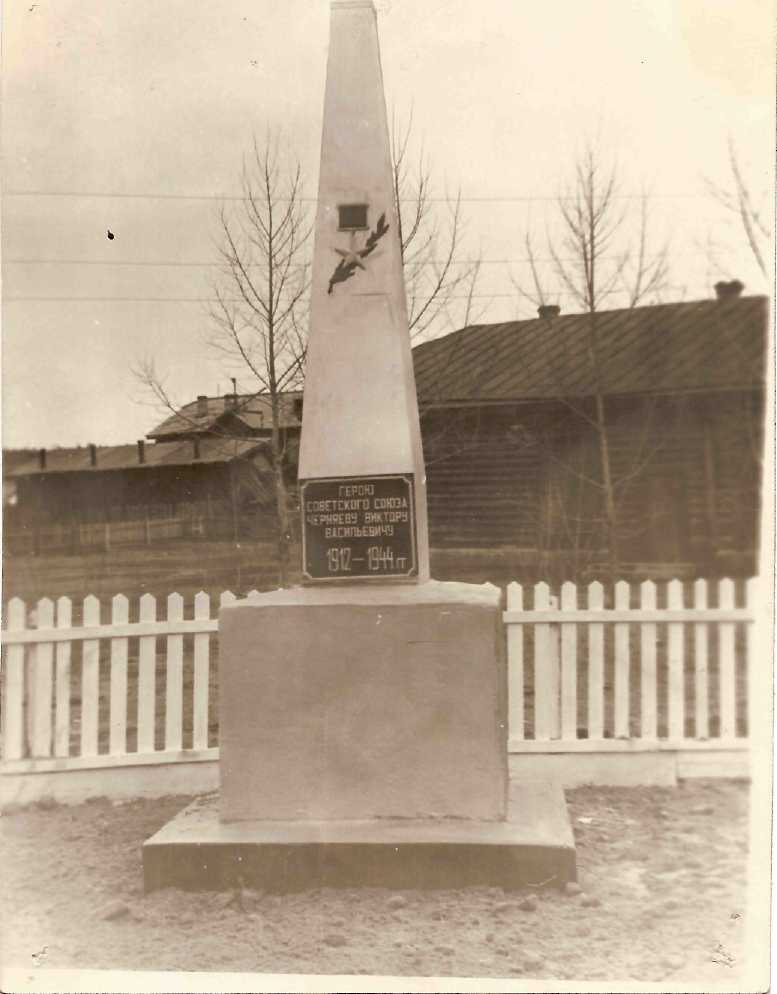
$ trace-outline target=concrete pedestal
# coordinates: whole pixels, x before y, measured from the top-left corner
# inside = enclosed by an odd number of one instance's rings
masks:
[[[353,821],[385,818],[499,821],[506,817],[507,765],[506,668],[497,587],[431,581],[413,586],[304,587],[265,593],[223,608],[220,615],[220,755],[222,820]]]
[[[459,819],[437,820],[390,819],[334,822],[260,820],[228,823],[220,820],[215,796],[193,802],[143,845],[145,891],[165,886],[193,889],[223,889],[240,885],[279,893],[325,887],[454,888],[469,886],[487,886],[515,889],[524,885],[545,883],[558,886],[577,877],[573,835],[562,791],[557,785],[513,784],[510,791],[507,818],[500,822],[477,822]]]
[[[561,787],[542,784],[507,784],[506,674],[499,592],[495,587],[433,582],[412,586],[305,588],[263,594],[222,609],[220,620],[220,799],[212,796],[190,805],[143,845],[144,887],[224,888],[240,884],[282,892],[325,886],[448,887],[483,885],[513,888],[549,880],[557,884],[576,878],[574,841]]]

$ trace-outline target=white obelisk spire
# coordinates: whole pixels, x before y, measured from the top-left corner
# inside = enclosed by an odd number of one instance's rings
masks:
[[[411,522],[416,558],[412,576],[423,581],[429,577],[425,478],[410,343],[398,224],[394,201],[389,138],[375,12],[372,0],[334,0],[332,6],[312,280],[311,305],[299,471],[303,487],[303,514],[312,529],[323,527],[314,515],[324,507],[322,499],[348,496],[345,490],[316,490],[315,513],[304,510],[304,481],[352,479],[354,487],[361,479],[400,476],[412,480],[413,503]],[[366,518],[330,518],[329,532],[348,553],[348,570],[327,546],[318,552],[329,557],[331,575],[316,578],[341,579],[403,575],[391,566],[400,550],[391,548],[392,539],[402,531],[401,520],[391,535],[389,517],[380,517],[381,510],[400,506],[378,495],[395,493],[390,489],[374,488]],[[383,528],[368,554],[357,541],[349,547],[349,537],[371,534]],[[329,507],[329,514],[348,513],[347,505]],[[379,547],[383,565],[372,570]],[[364,568],[350,565],[364,553]],[[306,529],[309,546],[315,540]]]

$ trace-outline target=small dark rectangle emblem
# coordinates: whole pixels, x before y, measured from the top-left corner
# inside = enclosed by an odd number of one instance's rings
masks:
[[[368,204],[344,204],[338,206],[338,226],[339,230],[365,230],[368,228],[367,217]]]
[[[310,580],[339,580],[405,578],[417,575],[413,474],[300,480],[303,545],[303,575]]]

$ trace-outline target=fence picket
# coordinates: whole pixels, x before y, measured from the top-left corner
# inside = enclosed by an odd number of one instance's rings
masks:
[[[694,733],[695,739],[707,739],[709,735],[709,690],[708,667],[708,624],[703,622],[696,622],[694,627],[695,714]],[[699,578],[694,584],[694,608],[699,609],[707,609],[707,584],[705,580]]]
[[[33,658],[33,669],[31,690],[32,726],[31,745],[34,758],[51,756],[53,740],[52,717],[54,647],[52,642],[36,643]],[[38,601],[36,611],[36,628],[52,628],[54,624],[54,603],[48,598],[43,598]]]
[[[221,607],[234,603],[237,599],[235,594],[230,591],[223,591],[220,596],[220,600],[219,602]]]
[[[680,622],[669,622],[668,627],[668,734],[671,739],[684,738],[685,720],[684,650],[684,625]],[[682,583],[676,579],[669,582],[667,586],[667,608],[682,610],[684,603]]]
[[[577,625],[573,623],[561,623],[561,738],[574,740],[577,736]],[[562,616],[565,610],[574,610],[577,606],[577,589],[574,583],[566,582],[562,585],[560,599]]]
[[[657,735],[657,694],[656,671],[656,624],[651,622],[641,624],[641,657],[640,661],[641,675],[640,686],[641,708],[640,733],[642,739],[655,739]],[[656,587],[653,581],[643,581],[640,587],[640,605],[643,610],[654,610],[656,606]]]
[[[630,733],[630,656],[629,627],[628,623],[619,622],[614,625],[614,737],[619,738],[628,738]],[[630,587],[627,581],[617,581],[614,588],[614,605],[616,610],[630,608]]]
[[[736,733],[735,702],[735,624],[731,622],[721,622],[719,626],[719,644],[720,738],[733,738]],[[723,608],[734,608],[735,600],[734,582],[727,578],[719,581],[719,606]]]
[[[194,673],[193,696],[193,749],[204,749],[208,747],[208,727],[209,679],[209,659],[210,637],[208,633],[194,635]],[[210,599],[207,593],[200,591],[194,598],[194,619],[199,620],[209,619],[210,615]]]
[[[9,645],[5,650],[4,666],[5,670],[5,678],[2,697],[3,713],[3,756],[8,759],[19,759],[23,757],[25,749],[24,723],[25,645]],[[23,631],[26,626],[26,605],[20,598],[13,598],[8,602],[7,619],[7,631]]]
[[[165,725],[165,749],[172,751],[182,750],[183,670],[183,635],[167,635],[166,660],[166,702]],[[167,620],[176,621],[183,619],[183,598],[176,592],[167,597]]]
[[[589,626],[588,641],[588,738],[602,739],[604,735],[604,641],[603,624],[592,622]],[[594,581],[588,586],[588,608],[592,610],[601,610],[604,604],[602,583]]]
[[[137,750],[142,753],[153,752],[155,748],[156,636],[144,636],[139,639],[137,719]],[[156,618],[156,599],[150,594],[144,594],[139,600],[139,622],[154,622]]]
[[[71,659],[72,645],[68,642],[59,642],[56,647],[55,724],[55,737],[54,750],[57,757],[65,757],[69,755],[70,749],[70,705]],[[56,617],[57,628],[70,628],[72,624],[72,604],[68,597],[61,597],[57,600]]]
[[[747,705],[747,728],[746,733],[753,741],[756,734],[756,722],[755,717],[757,713],[756,696],[754,685],[755,647],[755,625],[751,623],[745,626],[746,630],[745,639],[745,690]],[[758,599],[759,591],[757,578],[751,578],[746,581],[745,594],[746,598],[745,603],[755,619],[758,608]]]
[[[524,736],[524,722],[525,718],[524,703],[525,690],[524,681],[524,643],[523,626],[518,624],[508,625],[507,636],[508,660],[508,695],[509,713],[508,722],[510,738],[522,740]],[[523,611],[523,590],[521,585],[513,581],[507,588],[507,609],[511,611]]]
[[[538,740],[549,740],[553,735],[554,711],[558,706],[557,692],[554,696],[554,684],[557,689],[558,683],[554,678],[554,662],[551,641],[551,629],[549,624],[542,623],[535,626],[534,637],[534,737]],[[546,583],[541,582],[534,585],[534,610],[544,610],[550,608],[550,589]]]
[[[81,756],[93,756],[98,754],[99,681],[99,640],[84,640],[82,652],[81,695]],[[100,625],[100,602],[95,596],[89,595],[83,601],[83,627]]]
[[[126,752],[127,734],[127,680],[128,638],[112,638],[111,643],[110,672],[110,734],[109,751],[113,754]],[[122,594],[114,596],[112,603],[112,624],[127,624],[129,617],[129,606],[127,598]]]

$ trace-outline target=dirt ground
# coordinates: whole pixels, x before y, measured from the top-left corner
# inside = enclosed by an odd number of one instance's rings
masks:
[[[675,788],[581,788],[566,792],[578,848],[579,895],[548,888],[511,892],[490,888],[439,891],[321,890],[281,896],[163,890],[143,896],[140,844],[192,799],[185,797],[123,803],[95,800],[73,807],[37,806],[2,815],[2,956],[6,965],[22,967],[239,971],[266,973],[359,974],[557,979],[596,982],[665,982],[668,989],[677,983],[736,985],[742,959],[745,922],[748,787],[734,781],[689,781]]]

